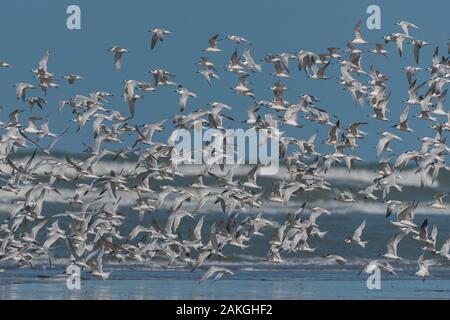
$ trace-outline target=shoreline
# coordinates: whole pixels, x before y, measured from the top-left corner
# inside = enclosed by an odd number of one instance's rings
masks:
[[[216,282],[198,283],[199,272],[180,271],[174,272],[163,271],[135,272],[126,272],[113,274],[107,281],[91,278],[82,278],[80,290],[68,290],[64,278],[50,280],[36,277],[20,282],[4,283],[4,278],[0,276],[0,299],[5,300],[15,299],[34,300],[60,299],[64,300],[73,299],[86,299],[90,300],[105,299],[111,300],[124,299],[150,300],[154,299],[163,300],[169,299],[212,300],[224,299],[228,300],[289,299],[362,299],[366,300],[377,299],[450,299],[450,278],[448,272],[422,280],[411,276],[394,277],[382,274],[381,290],[369,290],[366,285],[367,275],[359,275],[354,272],[307,271],[290,272],[274,271],[270,272],[262,271],[255,271],[249,272],[241,270],[233,278],[225,278]],[[30,276],[36,272],[24,270]],[[126,280],[119,276],[127,276]]]

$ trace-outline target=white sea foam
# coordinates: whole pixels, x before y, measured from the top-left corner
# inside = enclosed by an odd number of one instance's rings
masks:
[[[313,256],[293,257],[286,254],[282,257],[284,261],[280,263],[274,263],[269,261],[263,256],[259,256],[239,254],[235,254],[220,261],[210,261],[208,260],[203,263],[204,266],[216,265],[240,267],[244,269],[257,271],[270,270],[282,268],[287,271],[291,267],[298,267],[319,266],[325,269],[341,267],[334,262],[317,255]],[[136,270],[151,270],[155,271],[168,269],[168,259],[155,259],[143,264],[137,261],[129,260],[126,265],[118,261],[111,259],[107,259],[104,264],[112,268],[124,269],[124,267]],[[351,267],[362,267],[369,263],[374,258],[354,257],[347,257],[347,262],[344,266]],[[402,267],[407,267],[412,265],[417,266],[417,261],[409,259],[404,259],[396,266],[396,270],[401,270]],[[33,258],[33,262],[37,265],[47,265],[49,262],[47,256],[42,256]],[[52,258],[52,265],[57,266],[63,266],[67,264],[67,258],[61,257],[56,258]],[[186,266],[174,263],[170,267],[171,270],[186,270]]]
[[[333,168],[326,174],[326,178],[334,181],[338,181],[340,184],[359,183],[364,183],[371,184],[376,177],[377,173],[373,171],[366,169],[354,169],[349,173],[347,169],[341,168]],[[415,170],[405,170],[399,173],[398,183],[403,186],[420,187],[421,185],[421,179],[420,175],[415,173]],[[433,184],[431,177],[427,176],[423,180],[423,182],[425,187],[434,188],[440,186],[436,180]]]
[[[309,207],[313,207],[317,206],[327,209],[333,214],[349,214],[353,213],[372,214],[385,214],[387,206],[385,203],[370,201],[346,203],[331,199],[319,199],[311,201],[307,201]],[[266,200],[263,207],[259,208],[245,208],[242,210],[243,214],[252,214],[263,213],[269,215],[285,215],[290,212],[297,210],[305,199],[295,199],[290,201],[287,207],[283,208],[281,203],[274,202]],[[4,192],[0,200],[0,212],[8,212],[16,206],[18,201],[24,201],[26,189],[18,194]],[[51,191],[46,194],[45,203],[63,204],[67,204],[67,199],[73,196],[73,190],[68,188],[60,188],[59,191],[62,195],[56,193]],[[416,210],[416,214],[450,215],[450,209],[435,209],[429,206],[425,203],[421,203]],[[136,203],[137,197],[134,192],[118,192],[118,196],[122,197],[120,205],[123,207],[129,207]],[[219,204],[214,204],[214,200],[210,200],[198,211],[205,214],[223,212]],[[188,210],[193,209],[197,204],[196,200],[189,202],[185,202],[182,207]],[[85,198],[85,202],[93,201],[98,196],[98,192],[92,192]],[[174,196],[169,196],[163,205],[163,209],[168,209]],[[100,204],[112,202],[109,197],[104,197],[97,202]]]
[[[368,184],[372,183],[377,174],[374,169],[356,168],[349,173],[346,168],[336,166],[330,169],[324,176],[332,182],[345,185],[364,184]],[[118,161],[102,160],[93,166],[93,173],[99,176],[109,175],[112,170],[116,172],[127,171],[131,171],[135,169],[135,162],[127,161]],[[398,173],[402,177],[398,179],[398,183],[403,186],[420,187],[421,183],[420,175],[415,173],[415,170],[408,169]],[[180,165],[179,170],[184,176],[189,177],[204,172],[205,165]],[[252,166],[246,165],[240,165],[235,170],[235,176],[242,176],[248,173]],[[44,175],[54,169],[49,165],[43,165],[36,169],[36,174]],[[423,180],[425,187],[435,188],[439,186],[437,180],[433,183],[430,177],[426,176]],[[288,176],[287,167],[281,166],[276,177],[266,177],[269,178],[282,178]],[[70,178],[76,177],[76,171],[69,167],[63,172]],[[0,164],[0,169],[4,172],[9,172],[13,169],[7,164]],[[50,157],[36,156],[33,162],[34,163],[43,159],[47,159]],[[61,158],[53,158],[61,162],[66,161]],[[77,161],[82,161],[73,156],[72,160]],[[21,160],[15,160],[19,162],[28,160],[25,159]]]

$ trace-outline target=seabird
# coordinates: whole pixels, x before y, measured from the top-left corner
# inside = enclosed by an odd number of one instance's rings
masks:
[[[208,41],[209,47],[204,51],[215,53],[223,51],[217,47],[217,43],[220,39],[219,38],[219,34],[215,34],[217,35],[212,36]]]
[[[122,56],[126,53],[128,53],[128,50],[124,48],[122,48],[118,46],[114,46],[107,50],[109,51],[113,53],[114,53],[114,62],[116,70],[119,71],[121,68],[121,60]]]
[[[225,274],[234,275],[234,273],[228,269],[227,268],[212,266],[204,273],[199,281],[201,283],[207,280],[213,276],[215,273],[216,275],[213,280],[213,281],[217,281],[221,279]]]
[[[153,33],[151,41],[151,49],[152,51],[155,47],[158,41],[163,42],[165,35],[171,34],[173,33],[169,31],[164,29],[158,28],[153,28],[148,31],[149,32]]]
[[[397,247],[399,242],[403,239],[405,235],[404,233],[400,233],[391,237],[387,244],[387,253],[382,254],[383,257],[387,259],[398,260],[403,260],[403,258],[399,257],[397,254]]]
[[[366,224],[366,223],[365,219],[358,227],[359,228],[355,229],[353,236],[346,238],[345,241],[346,243],[355,244],[356,244],[362,247],[363,248],[365,248],[367,241],[363,241],[361,240],[361,236]]]
[[[361,21],[360,21],[355,25],[354,30],[354,36],[355,36],[353,40],[352,39],[352,44],[367,44],[368,42],[363,39],[361,33]]]

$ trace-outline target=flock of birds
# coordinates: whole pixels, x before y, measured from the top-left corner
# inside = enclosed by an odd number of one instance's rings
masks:
[[[306,202],[288,216],[283,224],[277,226],[261,215],[240,217],[249,207],[258,210],[267,202],[275,202],[286,208],[291,198],[315,190],[333,190],[326,178],[327,170],[343,161],[350,172],[354,162],[363,160],[354,154],[358,141],[368,135],[360,128],[369,123],[355,122],[342,129],[341,121],[332,122],[333,115],[317,105],[319,98],[304,93],[295,104],[282,98],[286,88],[279,79],[291,76],[290,62],[294,60],[307,78],[314,80],[330,79],[326,73],[332,63],[340,66],[338,82],[353,98],[356,104],[367,105],[373,109],[372,121],[390,121],[386,116],[390,99],[387,82],[390,77],[373,68],[363,71],[362,58],[367,54],[390,55],[384,46],[394,43],[399,56],[404,55],[404,46],[410,45],[418,66],[420,59],[420,50],[429,43],[414,38],[411,34],[414,24],[404,21],[397,23],[401,31],[384,36],[384,44],[378,43],[368,51],[358,23],[354,29],[354,39],[347,43],[346,49],[328,48],[326,54],[303,50],[294,53],[267,54],[262,61],[274,66],[272,76],[278,79],[271,89],[275,98],[268,100],[258,100],[247,80],[252,73],[262,73],[262,66],[253,59],[249,41],[233,34],[225,38],[237,45],[224,71],[237,75],[239,81],[232,89],[236,94],[254,99],[244,124],[250,128],[276,131],[284,125],[300,129],[299,116],[320,126],[316,133],[307,138],[279,135],[280,158],[289,172],[285,177],[274,177],[272,190],[265,190],[256,183],[260,165],[254,165],[242,179],[234,179],[235,165],[225,172],[217,165],[204,166],[187,188],[173,183],[181,175],[180,163],[186,159],[177,154],[172,134],[166,142],[154,141],[154,133],[164,131],[167,120],[156,123],[133,126],[129,124],[145,92],[161,90],[166,86],[174,86],[179,96],[180,113],[171,118],[174,128],[192,129],[197,126],[225,130],[224,121],[235,121],[222,112],[232,107],[220,102],[211,102],[208,107],[189,112],[189,99],[197,97],[194,92],[173,82],[174,74],[162,69],[151,70],[154,81],[124,80],[123,97],[129,108],[129,114],[124,115],[110,107],[108,99],[113,94],[106,92],[94,92],[88,96],[78,95],[59,102],[59,112],[68,106],[78,131],[91,122],[94,146],[87,146],[86,159],[78,161],[68,156],[61,160],[51,156],[51,151],[67,131],[52,133],[47,117],[29,116],[27,126],[21,125],[22,108],[12,111],[7,122],[1,123],[0,160],[7,169],[0,171],[1,193],[23,194],[23,201],[16,201],[6,220],[0,226],[0,264],[28,268],[33,267],[36,257],[45,257],[52,266],[52,253],[59,247],[65,247],[68,253],[67,265],[76,265],[102,279],[108,278],[109,274],[103,270],[103,260],[145,264],[159,256],[167,259],[169,265],[180,263],[194,270],[201,268],[205,261],[225,260],[224,247],[231,246],[245,249],[252,238],[262,235],[263,229],[274,228],[274,233],[268,245],[268,260],[274,263],[283,263],[283,255],[295,252],[314,252],[307,242],[313,237],[322,238],[327,234],[319,228],[318,220],[321,215],[330,213],[327,209],[308,206]],[[450,57],[440,57],[437,46],[429,67],[408,66],[404,68],[409,87],[406,105],[398,123],[392,125],[392,131],[380,132],[376,152],[379,160],[377,176],[370,185],[354,194],[348,191],[340,193],[335,199],[344,202],[374,200],[385,201],[387,208],[386,216],[397,216],[388,222],[395,228],[384,255],[370,262],[362,271],[369,273],[376,268],[395,275],[395,270],[388,261],[403,260],[396,248],[404,237],[414,237],[423,251],[418,260],[419,268],[415,275],[424,278],[430,274],[429,267],[449,262],[450,237],[438,247],[436,225],[429,234],[427,219],[419,225],[413,220],[418,201],[405,202],[389,198],[391,189],[402,190],[400,172],[413,162],[422,180],[429,175],[435,182],[441,169],[450,170],[444,160],[449,150],[442,135],[450,129],[450,112],[445,110],[446,86],[450,81]],[[46,97],[47,91],[59,87],[48,67],[49,54],[47,51],[32,74],[39,84],[21,83],[16,84],[17,100],[27,103],[31,111],[37,107],[43,111],[47,109],[45,97],[28,97],[38,87]],[[396,131],[413,132],[408,124],[409,110],[416,107],[421,109],[415,117],[429,122],[435,137],[420,137],[420,149],[403,152],[394,157],[390,145],[401,140]],[[210,86],[220,84],[220,78],[212,57],[221,55],[219,35],[213,35],[197,64],[201,67],[198,72]],[[120,213],[121,199],[136,197],[132,209],[138,213],[142,223],[137,225],[127,234],[123,234],[122,227],[126,216]],[[115,160],[136,159],[133,170],[110,171],[109,175],[96,175],[95,168],[107,156]],[[215,221],[206,233],[203,229],[204,215],[198,212],[207,203],[218,205],[227,216],[226,220]],[[68,210],[60,214],[48,215],[43,208],[49,193],[63,198]],[[199,281],[217,279],[234,272],[213,262]],[[364,240],[365,220],[343,242],[365,248],[368,244]],[[163,207],[171,196],[165,225],[154,219],[148,226],[143,223],[145,216]],[[165,39],[174,36],[169,30],[152,28],[151,49],[158,49]],[[114,45],[108,50],[114,54],[114,65],[118,72],[129,50]],[[334,153],[319,153],[316,138],[320,129],[329,132],[323,143],[334,148]],[[185,218],[196,219],[196,227],[186,235],[181,235],[180,226]],[[75,189],[70,197],[65,197],[57,188],[58,183],[69,184]],[[431,207],[446,210],[443,198],[448,194],[437,194]],[[345,265],[347,259],[330,253],[322,259]],[[13,156],[21,149],[35,149],[21,161],[13,160]],[[63,77],[70,86],[83,79],[79,74],[68,74]],[[418,84],[416,77],[418,72],[430,74],[427,81]],[[135,137],[134,144],[127,146],[121,139],[125,136]],[[212,180],[218,191],[203,183],[206,177]],[[211,150],[220,159],[226,156],[224,150]],[[42,176],[37,170],[46,166],[52,168]],[[118,149],[106,149],[105,143],[119,145]],[[151,181],[157,181],[161,184],[157,190],[152,188]],[[0,62],[1,69],[10,66],[5,62]],[[240,46],[245,46],[242,55],[238,54]],[[189,210],[186,203],[195,203]]]

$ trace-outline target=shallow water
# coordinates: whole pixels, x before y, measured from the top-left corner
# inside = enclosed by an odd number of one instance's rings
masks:
[[[235,276],[215,282],[198,283],[199,273],[191,273],[187,271],[158,271],[122,272],[120,277],[114,276],[106,281],[94,279],[81,279],[81,290],[68,290],[64,279],[53,280],[47,279],[24,279],[29,277],[37,276],[36,271],[22,270],[23,278],[6,284],[3,273],[0,278],[3,283],[0,287],[0,299],[139,299],[252,299],[421,299],[425,298],[434,299],[450,299],[450,280],[447,273],[438,274],[424,281],[411,276],[399,277],[383,274],[381,280],[381,290],[369,290],[366,285],[367,275],[362,275],[349,271],[334,271],[336,272],[307,270],[299,271],[237,271]],[[48,275],[52,272],[40,271],[39,275]]]

